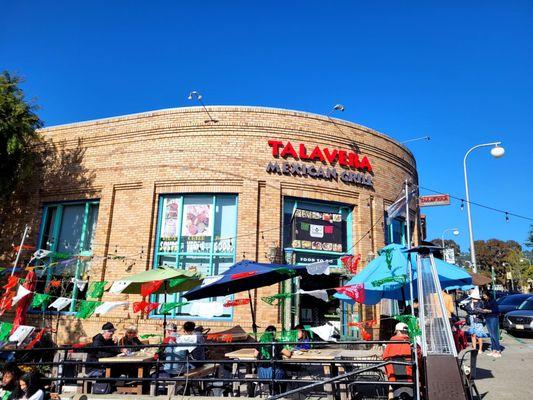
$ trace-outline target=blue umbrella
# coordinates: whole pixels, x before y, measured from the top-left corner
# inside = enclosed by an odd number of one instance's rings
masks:
[[[187,292],[183,296],[189,300],[195,300],[212,297],[224,296],[240,292],[247,291],[250,299],[250,305],[252,316],[252,328],[256,334],[257,328],[255,321],[255,314],[251,298],[250,290],[274,284],[286,280],[293,276],[298,276],[307,275],[307,271],[305,266],[273,264],[259,263],[247,260],[242,260],[234,265],[217,277],[211,277],[204,280],[204,284]]]
[[[363,284],[365,296],[364,304],[372,305],[376,304],[383,298],[399,300],[410,300],[408,257],[410,257],[413,268],[413,297],[417,297],[416,280],[417,276],[416,265],[416,254],[408,254],[406,246],[391,244],[381,249],[379,256],[368,264],[364,269],[344,285],[350,285]],[[464,269],[435,258],[435,263],[442,289],[468,289],[472,287],[472,278]],[[337,293],[335,297],[347,302],[354,303],[353,299],[343,294]]]

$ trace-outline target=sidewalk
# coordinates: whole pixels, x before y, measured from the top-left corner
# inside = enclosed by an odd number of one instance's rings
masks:
[[[533,338],[521,338],[512,336],[502,332],[503,339],[502,344],[505,348],[502,358],[497,359],[481,354],[478,356],[478,378],[476,382],[477,387],[484,400],[526,399],[532,397],[533,383]]]

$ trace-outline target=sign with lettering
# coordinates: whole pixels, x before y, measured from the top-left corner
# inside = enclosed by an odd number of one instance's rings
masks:
[[[429,206],[442,206],[449,205],[450,203],[450,195],[446,194],[441,194],[437,195],[419,196],[419,205],[420,207]]]
[[[297,249],[304,249],[337,252],[343,252],[344,224],[341,214],[335,213],[326,213],[301,209],[296,209],[294,214],[292,226],[292,242],[291,247]]]
[[[307,148],[305,144],[293,144],[289,141],[286,142],[274,140],[269,140],[268,143],[272,151],[272,156],[277,159],[281,159],[286,160],[281,162],[277,161],[270,161],[266,168],[266,172],[282,175],[289,175],[303,177],[310,177],[314,179],[341,181],[347,184],[352,184],[373,187],[372,175],[373,169],[371,164],[366,156],[360,156],[355,152],[336,149],[322,148],[318,146]],[[336,166],[340,166],[343,170],[338,170]]]

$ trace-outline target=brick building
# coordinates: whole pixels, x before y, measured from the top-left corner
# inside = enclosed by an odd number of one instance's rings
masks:
[[[386,242],[404,242],[405,223],[399,219],[387,226],[384,211],[401,193],[406,178],[417,184],[416,164],[413,155],[398,142],[374,130],[345,121],[308,113],[269,108],[220,106],[208,108],[216,122],[210,120],[202,108],[170,109],[45,128],[40,132],[51,147],[49,170],[41,178],[41,188],[24,201],[24,211],[18,217],[18,223],[28,223],[33,227],[30,240],[36,247],[74,254],[84,250],[92,252],[92,261],[80,263],[70,274],[94,281],[109,281],[162,265],[198,270],[206,275],[215,275],[241,259],[299,263],[330,260],[333,273],[310,282],[284,282],[285,290],[335,288],[347,278],[338,257],[345,254],[361,254],[364,266]],[[258,326],[321,323],[326,320],[345,322],[358,312],[334,301],[327,304],[306,295],[295,296],[283,306],[272,306],[257,300]],[[72,316],[75,306],[59,316],[61,340],[93,335],[108,320],[120,327],[135,322],[142,333],[161,332],[162,317],[157,314],[146,316],[134,313],[131,309],[78,321]],[[193,319],[212,329],[240,325],[250,331],[251,323],[248,307],[236,307],[219,316],[205,319],[188,315],[190,304],[173,311],[172,320]],[[141,297],[105,293],[103,300],[139,301]],[[279,292],[280,286],[257,289],[257,298]],[[84,294],[71,285],[65,295],[83,299]],[[51,271],[42,278],[41,288],[55,275]],[[412,208],[413,228],[417,225],[417,210]]]

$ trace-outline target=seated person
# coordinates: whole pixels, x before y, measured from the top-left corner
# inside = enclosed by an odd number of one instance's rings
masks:
[[[383,361],[400,361],[402,362],[411,361],[412,355],[411,345],[408,343],[389,343],[385,348],[383,355]],[[412,367],[407,365],[403,365],[387,364],[385,369],[388,379],[393,382],[400,381],[405,381],[412,382],[413,378]],[[395,330],[395,334],[389,339],[392,341],[409,341],[408,330],[408,326],[404,323],[396,323]],[[403,387],[395,386],[394,393],[393,391],[394,398],[413,398],[413,387]]]
[[[88,364],[88,375],[92,377],[99,377],[105,375],[105,366],[97,364],[100,358],[109,357],[113,357],[121,353],[113,336],[116,330],[112,323],[106,322],[102,327],[101,333],[98,334],[93,337],[90,347],[95,347],[99,349],[88,350],[87,363],[97,363],[95,364]]]
[[[294,329],[298,331],[297,338],[298,343],[299,344],[295,345],[294,350],[307,350],[311,349],[310,341],[310,335],[308,331],[302,326],[304,325],[297,325]]]
[[[19,386],[11,398],[15,400],[45,400],[45,390],[40,377],[38,373],[28,373],[19,378]]]
[[[418,299],[414,299],[413,302],[414,317],[418,317],[419,311],[419,304]],[[411,309],[412,311],[411,305],[407,305],[404,310],[402,314],[403,315],[411,315],[412,313]]]
[[[288,358],[292,355],[289,350],[285,349],[282,343],[272,345],[270,344],[260,345],[255,351],[256,358],[260,360],[282,360],[284,356]],[[258,367],[257,376],[261,379],[286,379],[286,372],[282,365],[276,364],[272,366],[267,363],[261,363]],[[276,328],[271,325],[266,328],[260,340],[262,342],[276,342]],[[274,388],[272,388],[273,393],[279,393],[283,392],[286,385],[284,384],[276,384]]]
[[[163,364],[164,374],[171,376],[185,373],[199,366],[203,365],[205,358],[205,349],[203,337],[200,332],[195,332],[195,322],[188,321],[183,324],[181,335],[176,334],[177,328],[175,324],[171,324],[171,333],[167,342],[168,344],[185,343],[191,343],[191,346],[167,346],[164,350],[164,359],[169,362]],[[194,340],[190,339],[194,336]]]
[[[11,394],[18,389],[19,379],[22,374],[16,363],[11,362],[7,362],[2,369],[2,381],[0,387],[0,400],[7,400],[11,398]]]
[[[136,326],[129,326],[126,330],[124,337],[119,340],[118,345],[121,347],[125,346],[127,347],[120,350],[127,353],[132,353],[139,350],[143,344],[138,337],[138,332]]]

